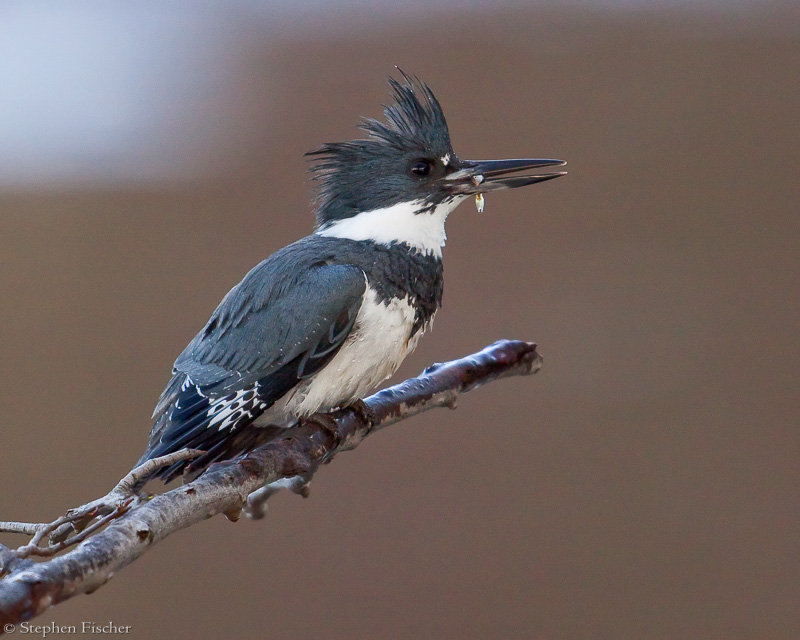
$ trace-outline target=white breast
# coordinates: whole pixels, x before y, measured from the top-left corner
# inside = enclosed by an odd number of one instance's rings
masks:
[[[285,411],[296,416],[307,416],[319,410],[325,410],[348,404],[362,397],[395,372],[405,358],[415,348],[422,331],[409,338],[415,318],[415,309],[407,299],[393,299],[387,304],[383,303],[374,291],[368,286],[352,333],[332,361],[311,380],[296,388],[287,399]]]
[[[433,207],[422,201],[401,202],[386,208],[361,212],[354,216],[331,222],[316,232],[318,235],[356,240],[370,240],[380,244],[404,243],[425,254],[432,254],[441,258],[446,239],[444,224],[449,214],[467,196],[458,196]]]

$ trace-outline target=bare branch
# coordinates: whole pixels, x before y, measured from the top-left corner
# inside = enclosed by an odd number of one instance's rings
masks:
[[[14,551],[0,544],[0,624],[30,619],[55,604],[80,593],[92,592],[166,536],[220,513],[235,521],[243,509],[256,518],[264,514],[264,502],[275,490],[264,486],[282,479],[293,479],[286,486],[303,495],[307,490],[307,482],[320,465],[342,451],[354,449],[368,434],[435,407],[454,407],[459,394],[504,377],[536,373],[542,365],[535,344],[517,341],[500,341],[475,354],[447,363],[433,365],[419,376],[379,392],[352,407],[310,417],[280,439],[269,442],[236,460],[215,464],[194,481],[145,501],[130,492],[137,481],[162,464],[170,464],[177,459],[148,462],[129,474],[105,497],[73,510],[49,524],[3,523],[5,530],[33,534],[32,542]],[[51,540],[49,547],[40,545],[47,535],[80,522],[79,532],[69,539]],[[27,555],[51,556],[76,543],[75,549],[35,564]],[[179,452],[188,459],[198,452]]]
[[[122,479],[109,494],[128,496],[136,485],[142,480],[147,477],[153,472],[160,468],[170,466],[175,463],[180,461],[192,459],[204,454],[205,451],[193,449],[183,449],[176,452],[148,460],[131,471]]]
[[[128,511],[134,498],[132,497],[127,500],[117,505],[108,513],[86,528],[83,529],[72,537],[53,544],[43,547],[33,541],[24,547],[17,549],[16,554],[21,558],[25,558],[30,556],[49,557],[54,555],[66,548],[72,546],[81,542],[113,520],[119,517]]]
[[[28,535],[34,535],[41,529],[47,527],[47,523],[29,523],[9,521],[9,522],[0,521],[0,532],[5,533],[18,533]]]

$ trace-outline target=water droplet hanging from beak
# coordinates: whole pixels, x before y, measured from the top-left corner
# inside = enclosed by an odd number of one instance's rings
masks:
[[[475,197],[476,206],[478,213],[482,213],[484,209],[485,205],[485,201],[484,197],[482,193],[478,193]]]

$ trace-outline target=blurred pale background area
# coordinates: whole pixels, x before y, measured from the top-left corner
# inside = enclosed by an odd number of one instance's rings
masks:
[[[108,491],[143,451],[151,412],[175,359],[228,289],[262,258],[313,229],[305,152],[323,142],[354,138],[358,116],[379,116],[395,64],[429,82],[445,108],[456,152],[463,158],[556,157],[569,161],[567,178],[489,197],[483,215],[466,203],[449,219],[444,309],[395,381],[504,337],[536,340],[545,358],[545,368],[533,378],[497,382],[462,398],[458,411],[436,411],[388,429],[321,470],[308,500],[285,494],[273,500],[267,520],[232,524],[218,517],[168,538],[94,594],[63,603],[37,620],[65,625],[90,621],[130,626],[134,638],[638,638],[800,638],[800,215],[800,12],[796,3],[724,2],[306,2],[9,2],[0,4],[0,519],[42,521]]]

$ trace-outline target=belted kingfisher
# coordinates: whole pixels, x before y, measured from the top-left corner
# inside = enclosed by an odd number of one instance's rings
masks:
[[[137,464],[187,447],[207,452],[190,463],[182,461],[153,473],[167,482],[186,471],[193,478],[214,461],[233,458],[250,450],[267,435],[294,426],[300,418],[353,403],[394,373],[413,349],[441,306],[443,287],[442,249],[446,238],[444,226],[447,215],[468,197],[474,197],[481,211],[485,192],[530,185],[560,176],[565,172],[519,175],[522,171],[566,164],[554,159],[462,160],[453,152],[446,120],[438,100],[426,84],[401,72],[403,82],[390,78],[394,102],[384,110],[385,122],[364,118],[358,127],[367,133],[367,139],[325,144],[307,154],[316,162],[311,169],[317,184],[315,232],[281,249],[253,268],[224,298],[205,325],[175,361],[173,375],[156,406],[147,450]]]

